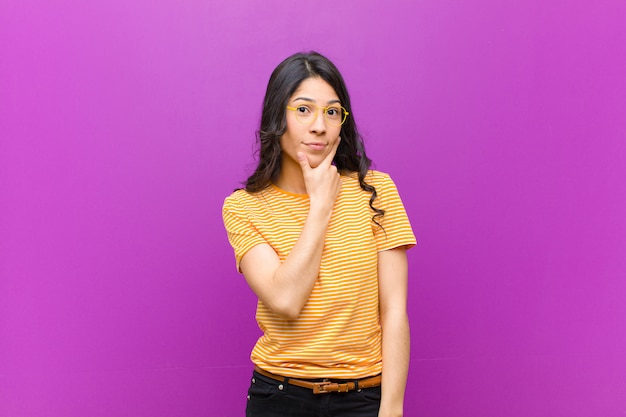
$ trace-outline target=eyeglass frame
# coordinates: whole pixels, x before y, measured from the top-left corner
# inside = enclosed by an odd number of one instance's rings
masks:
[[[329,121],[326,115],[329,109],[337,109],[337,105],[331,105],[326,107],[322,107],[315,105],[311,105],[316,107],[315,115],[309,123],[302,122],[296,113],[295,117],[298,122],[304,125],[310,125],[314,123],[317,119],[318,115],[318,110],[322,109],[326,121],[332,125],[338,127],[343,125],[347,119],[347,118],[350,113],[342,106],[338,106],[342,111],[344,115],[343,119],[340,123],[336,125]],[[294,107],[287,105],[286,107],[288,110],[297,111],[299,106]]]

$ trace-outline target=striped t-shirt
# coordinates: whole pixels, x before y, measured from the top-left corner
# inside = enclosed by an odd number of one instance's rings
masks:
[[[264,334],[258,340],[251,354],[252,361],[266,371],[289,377],[312,378],[360,378],[379,374],[382,369],[382,342],[378,306],[377,252],[403,246],[410,248],[416,243],[407,215],[394,183],[387,174],[372,170],[366,177],[366,183],[375,186],[378,196],[373,205],[386,211],[384,216],[376,219],[382,228],[372,221],[373,211],[368,204],[371,194],[360,188],[356,174],[341,176],[342,183],[327,230],[318,278],[308,300],[297,319],[291,320],[280,318],[259,301],[256,314],[258,325]],[[289,193],[272,185],[260,192],[254,193],[238,190],[224,200],[223,217],[229,240],[234,249],[237,268],[244,255],[255,245],[267,243],[275,250],[281,261],[285,260],[298,239],[308,214],[309,196]]]

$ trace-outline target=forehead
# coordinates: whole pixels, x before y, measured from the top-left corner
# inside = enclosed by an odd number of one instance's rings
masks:
[[[311,77],[302,81],[290,99],[291,100],[295,100],[299,98],[305,98],[317,102],[325,103],[332,101],[337,101],[339,98],[332,86],[322,79],[318,77]]]

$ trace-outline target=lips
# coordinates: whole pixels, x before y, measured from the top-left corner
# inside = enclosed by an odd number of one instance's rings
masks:
[[[325,149],[327,145],[326,143],[322,142],[309,142],[307,143],[303,143],[304,145],[313,150],[320,151]]]

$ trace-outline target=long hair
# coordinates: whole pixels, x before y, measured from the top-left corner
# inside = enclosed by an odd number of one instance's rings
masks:
[[[245,183],[245,190],[252,193],[259,192],[263,190],[276,180],[281,168],[281,152],[280,139],[286,131],[286,107],[290,98],[304,80],[313,77],[319,77],[330,85],[336,93],[341,103],[350,113],[341,128],[341,139],[333,161],[339,172],[346,173],[357,173],[360,186],[363,190],[372,193],[369,204],[375,213],[372,219],[378,225],[377,218],[384,216],[384,210],[374,207],[373,203],[377,196],[376,188],[364,181],[372,162],[366,154],[362,138],[357,129],[351,108],[350,99],[343,77],[332,62],[317,52],[297,53],[287,58],[275,68],[269,80],[264,100],[260,128],[257,133],[258,151],[258,164],[254,172]]]

